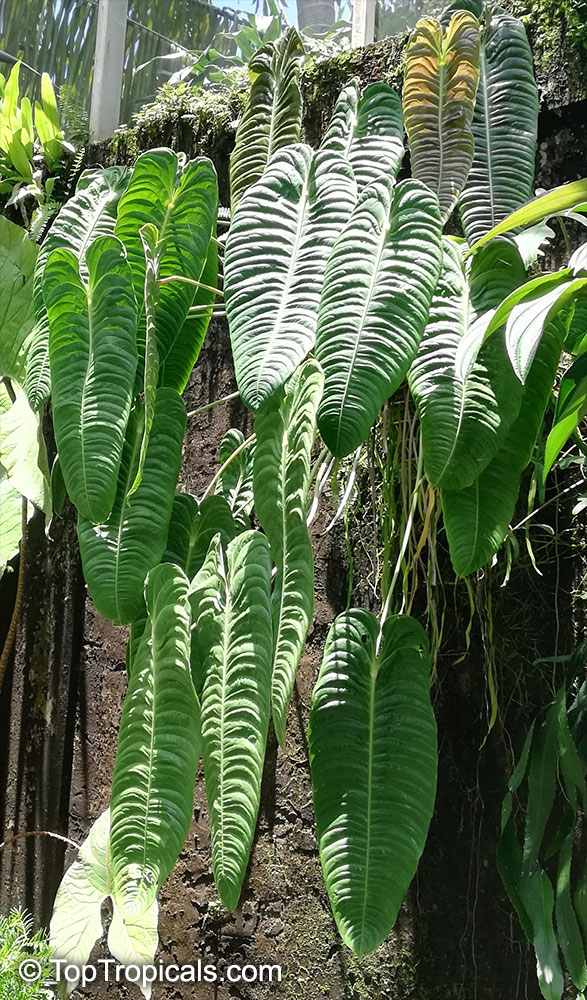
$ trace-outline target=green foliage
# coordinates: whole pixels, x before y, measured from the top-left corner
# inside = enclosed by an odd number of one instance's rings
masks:
[[[53,995],[48,986],[53,977],[52,953],[45,930],[33,933],[33,922],[31,917],[21,910],[13,909],[7,916],[0,915],[0,1000],[48,1000]],[[20,964],[28,959],[38,962],[41,969],[41,975],[37,981],[31,983],[25,982],[19,973]]]
[[[231,207],[234,213],[242,196],[249,187],[260,179],[271,157],[281,148],[299,142],[302,110],[299,83],[299,74],[304,51],[302,41],[295,28],[291,28],[276,42],[268,40],[253,54],[249,63],[250,91],[247,104],[237,130],[235,149],[230,162]]]
[[[353,610],[335,620],[327,639],[322,667],[313,693],[309,729],[309,748],[321,865],[337,925],[344,941],[359,955],[374,950],[389,933],[415,871],[424,846],[434,804],[436,784],[436,727],[429,696],[430,668],[426,635],[419,624],[405,615],[388,618],[381,633],[381,647],[378,652],[379,621],[369,612]]]
[[[323,389],[324,379],[319,363],[311,359],[304,363],[288,383],[284,400],[277,393],[275,400],[256,417],[255,425],[257,440],[254,462],[254,491],[256,512],[269,540],[276,573],[272,596],[274,633],[274,650],[272,672],[272,715],[277,737],[284,748],[287,710],[296,674],[312,615],[314,582],[312,548],[306,520],[311,454],[315,430],[317,409]]]
[[[587,787],[585,783],[585,763],[582,757],[585,731],[585,646],[584,642],[569,659],[566,683],[559,688],[554,701],[533,724],[528,734],[517,765],[510,779],[502,810],[502,830],[497,852],[498,867],[505,887],[525,933],[535,950],[540,990],[545,1000],[560,1000],[563,994],[563,964],[575,988],[582,993],[587,986],[587,970],[583,935],[587,932],[584,903],[587,869],[578,874],[576,870],[579,861],[575,834],[578,824],[584,820],[587,807]],[[520,827],[523,831],[522,843],[519,838]]]

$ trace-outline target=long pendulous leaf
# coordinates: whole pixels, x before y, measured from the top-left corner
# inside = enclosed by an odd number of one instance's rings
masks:
[[[273,720],[278,740],[284,747],[287,711],[297,669],[312,616],[314,579],[312,547],[306,522],[311,452],[315,431],[316,413],[323,387],[323,375],[318,363],[311,359],[306,362],[291,379],[284,400],[277,399],[257,415],[255,422],[256,444],[254,463],[254,478],[255,510],[269,540],[276,573],[272,597],[274,628],[274,647],[271,694]]]
[[[375,652],[380,623],[370,612],[354,610],[338,617],[330,631],[310,711],[309,746],[317,830],[322,869],[337,925],[345,943],[360,956],[375,949],[391,930],[422,853],[434,807],[436,783],[436,725],[430,701],[430,664],[426,636],[419,623],[406,616],[394,616],[385,622],[380,653]]]
[[[111,235],[95,239],[87,250],[88,285],[80,277],[77,257],[69,249],[55,249],[45,265],[43,287],[50,328],[49,348],[54,429],[64,479],[68,494],[82,516],[96,523],[107,520],[112,510],[126,427],[131,407],[137,362],[136,334],[137,310],[130,269],[121,242]]]

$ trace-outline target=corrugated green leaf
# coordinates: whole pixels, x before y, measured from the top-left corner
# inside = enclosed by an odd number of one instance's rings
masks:
[[[254,463],[254,486],[256,514],[269,540],[276,573],[272,597],[275,644],[273,658],[271,700],[274,725],[279,742],[284,746],[287,711],[297,669],[312,616],[314,580],[312,547],[306,521],[307,496],[309,487],[311,452],[315,432],[316,414],[324,383],[322,371],[317,361],[308,360],[291,379],[284,400],[277,399],[257,415],[255,422],[256,444]]]
[[[151,149],[137,159],[129,185],[119,204],[115,233],[125,246],[132,271],[137,299],[142,302],[145,279],[146,262],[139,230],[146,224],[154,224],[164,247],[159,266],[159,279],[181,276],[200,282],[206,262],[210,238],[215,230],[217,210],[217,177],[211,161],[206,158],[191,160],[184,167],[182,157],[168,149]],[[196,287],[186,282],[172,282],[159,287],[158,301],[152,313],[160,360],[159,383],[183,392],[201,345],[201,331],[188,321],[189,308],[195,303]],[[140,341],[144,341],[144,321]]]
[[[148,642],[144,636],[139,646],[123,708],[112,784],[110,860],[111,894],[123,918],[139,917],[152,905],[158,888],[168,876],[182,848],[192,818],[194,786],[200,751],[200,711],[189,668],[190,622],[187,578],[180,568],[162,563],[152,570],[146,582],[145,597],[149,617],[147,622]]]
[[[253,463],[255,448],[254,440],[246,447],[229,463],[219,479],[216,489],[216,494],[224,498],[232,513],[237,530],[246,530],[251,527],[250,514],[253,504]],[[245,440],[243,433],[235,428],[230,428],[223,437],[220,447],[219,455],[221,466],[225,464],[233,453],[244,444]]]
[[[401,101],[397,93],[385,83],[374,83],[367,86],[359,99],[359,81],[355,78],[342,91],[336,103],[332,118],[320,148],[336,152],[348,159],[353,169],[359,192],[369,183],[382,175],[397,176],[404,155],[403,124]]]
[[[218,540],[212,553],[215,559],[213,586],[216,592],[216,610],[213,621],[208,624],[208,652],[204,667],[205,679],[202,697],[202,729],[204,766],[212,839],[212,861],[215,879],[221,899],[230,910],[237,907],[254,834],[260,798],[260,789],[269,718],[272,651],[273,647],[270,596],[271,562],[268,542],[262,533],[248,530],[229,543],[225,556]]]
[[[125,432],[132,401],[137,360],[136,339],[137,307],[132,284],[132,277],[122,244],[112,235],[97,238],[87,249],[88,285],[84,284],[79,274],[78,259],[71,250],[60,248],[52,252],[45,266],[43,287],[50,328],[49,348],[51,369],[52,406],[55,435],[63,475],[69,496],[81,515],[97,523],[107,519],[113,506]]]
[[[291,27],[278,42],[269,41],[262,45],[249,61],[249,73],[251,88],[246,108],[237,130],[236,143],[230,162],[231,204],[233,215],[243,195],[249,187],[260,179],[269,161],[276,151],[299,141],[302,109],[299,85],[299,75],[304,52],[302,41],[296,29]]]
[[[327,261],[332,247],[348,218],[355,202],[356,188],[351,166],[338,154],[323,150],[314,155],[309,146],[297,145],[276,153],[261,179],[246,192],[231,226],[226,246],[224,291],[238,388],[245,405],[255,411],[261,408],[292,374],[314,344],[319,300]]]
[[[321,435],[332,452],[339,457],[349,454],[365,439],[382,405],[401,383],[418,349],[426,324],[433,293],[439,274],[442,254],[440,217],[436,197],[420,181],[402,181],[394,187],[391,179],[383,177],[365,188],[328,261],[319,311],[316,344],[316,355],[325,373],[325,389],[318,413],[318,423]]]
[[[143,408],[137,405],[131,414],[124,446],[115,501],[108,521],[95,525],[81,516],[78,521],[78,535],[85,579],[91,596],[99,613],[120,625],[130,623],[140,614],[143,607],[143,588],[146,575],[160,560],[165,550],[176,482],[179,470],[186,419],[184,403],[174,390],[165,388],[157,391],[154,415],[141,482],[136,491],[129,497],[129,490],[136,477],[143,433]]]
[[[80,274],[85,281],[89,277],[85,259],[87,250],[96,237],[113,234],[118,203],[129,181],[130,173],[127,167],[114,166],[98,171],[86,171],[79,179],[75,193],[61,208],[42,244],[38,256],[34,274],[34,302],[35,322],[30,350],[27,356],[25,388],[33,409],[37,409],[50,396],[49,327],[43,291],[43,281],[45,265],[52,251],[58,248],[70,249],[80,261]]]
[[[488,23],[483,25],[479,58],[479,83],[472,125],[474,153],[467,184],[461,195],[459,209],[466,237],[470,245],[484,237],[500,223],[512,212],[528,201],[532,194],[538,113],[538,95],[533,73],[533,59],[523,22],[500,9],[490,13]],[[501,231],[520,225],[521,221]]]
[[[0,375],[9,377],[23,384],[28,353],[31,344],[34,319],[33,304],[33,277],[38,249],[23,229],[0,216]]]
[[[225,499],[220,496],[209,496],[200,503],[191,495],[182,493],[174,497],[166,549],[161,561],[173,563],[182,568],[190,580],[196,575],[202,566],[212,538],[219,532],[225,546],[234,538],[236,531],[231,511]]]
[[[380,654],[375,653],[379,624],[370,612],[353,610],[338,617],[330,630],[310,712],[309,743],[317,831],[322,867],[337,926],[346,944],[361,956],[377,947],[391,930],[422,853],[433,811],[436,785],[436,725],[430,702],[430,664],[426,636],[419,623],[406,616],[393,616],[385,622]]]

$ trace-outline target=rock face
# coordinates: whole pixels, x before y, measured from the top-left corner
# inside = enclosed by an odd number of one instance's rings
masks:
[[[433,697],[439,728],[439,779],[437,807],[423,859],[394,932],[375,954],[359,961],[339,942],[322,882],[314,830],[306,735],[310,697],[329,623],[346,604],[349,570],[343,528],[324,534],[328,513],[314,526],[317,607],[289,713],[287,753],[281,751],[270,733],[256,842],[241,902],[233,915],[219,904],[212,880],[207,810],[201,773],[198,779],[193,823],[180,860],[161,893],[161,958],[165,961],[280,965],[283,981],[261,982],[187,986],[154,986],[154,1000],[214,997],[355,1000],[509,1000],[539,998],[531,951],[523,940],[496,871],[495,856],[502,800],[513,754],[519,753],[530,717],[545,703],[551,682],[550,669],[533,661],[572,649],[579,613],[569,595],[582,570],[580,559],[562,540],[556,545],[540,537],[542,578],[522,556],[506,589],[488,577],[475,592],[480,612],[466,641],[470,612],[467,591],[446,572],[444,632]],[[126,631],[99,618],[85,592],[76,544],[73,512],[68,508],[46,538],[41,523],[32,521],[25,561],[26,596],[17,643],[0,700],[2,789],[0,820],[2,840],[26,831],[45,830],[80,842],[108,800],[125,679],[124,658]],[[32,909],[38,922],[46,922],[63,868],[74,854],[63,843],[41,835],[15,841],[0,853],[0,912],[20,903]],[[91,152],[92,162],[129,161],[139,149],[161,144],[212,155],[219,172],[223,204],[227,202],[227,163],[234,138],[227,107],[214,129],[183,118],[181,108]],[[314,68],[304,76],[306,140],[316,143],[338,90],[351,76],[396,82],[404,39],[391,39]],[[540,121],[536,184],[548,187],[584,176],[587,151],[587,101],[571,104],[548,95]],[[251,417],[235,402],[189,419],[180,481],[183,488],[198,494],[217,470],[219,442],[229,425],[251,432]],[[227,329],[215,322],[185,395],[188,411],[231,392],[234,385]],[[369,605],[367,553],[372,542],[368,519],[354,530],[353,602]],[[494,663],[502,712],[488,736],[486,662]],[[7,631],[14,588],[10,575],[2,582],[0,631]],[[117,985],[94,984],[80,995],[104,998],[131,995]],[[569,511],[552,503],[545,511],[563,539]]]

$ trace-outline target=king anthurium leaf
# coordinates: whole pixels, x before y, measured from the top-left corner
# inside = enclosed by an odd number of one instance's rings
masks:
[[[79,179],[75,193],[61,208],[40,248],[34,274],[34,296],[35,326],[26,362],[26,375],[25,388],[32,407],[38,409],[51,392],[49,354],[49,326],[43,291],[43,279],[46,262],[53,251],[58,248],[69,249],[79,260],[82,279],[86,281],[88,274],[85,258],[87,249],[98,236],[111,235],[114,230],[117,206],[130,178],[130,172],[127,167],[114,166],[98,172],[86,171]]]
[[[235,149],[230,160],[230,184],[231,206],[233,215],[243,195],[249,187],[260,179],[269,161],[276,151],[299,141],[302,111],[301,96],[298,82],[304,52],[302,40],[293,26],[276,42],[269,41],[262,45],[249,62],[249,72],[251,87],[247,105],[237,130]]]
[[[215,170],[210,160],[203,158],[188,161],[185,165],[180,157],[169,149],[153,149],[144,153],[137,159],[129,185],[119,204],[115,233],[126,247],[138,301],[143,302],[146,262],[140,231],[145,224],[153,224],[164,247],[159,261],[158,276],[161,280],[173,277],[184,277],[199,283],[207,260],[210,239],[215,230],[217,210],[217,180]],[[156,304],[153,310],[153,321],[159,353],[159,383],[181,392],[185,388],[201,345],[202,336],[188,320],[189,310],[195,301],[196,285],[182,281],[174,281],[160,286]]]
[[[472,126],[474,141],[474,153],[466,188],[461,195],[459,207],[466,238],[470,244],[483,238],[498,224],[531,198],[534,173],[538,110],[538,95],[533,73],[533,62],[524,24],[502,10],[491,12],[489,23],[482,28],[479,56],[479,83]]]
[[[88,285],[80,277],[78,259],[70,249],[57,248],[52,252],[45,265],[43,288],[50,329],[49,349],[54,430],[62,471],[68,494],[82,516],[97,523],[106,520],[112,510],[126,427],[132,402],[137,360],[136,336],[137,308],[130,269],[121,242],[112,236],[103,236],[95,240],[86,250]]]
[[[28,352],[31,346],[34,317],[33,304],[33,277],[38,248],[23,229],[1,216],[0,221],[0,328],[2,332],[0,339],[0,376],[6,376],[23,384]]]
[[[156,897],[152,904],[141,914],[123,918],[114,902],[112,919],[108,932],[108,950],[120,966],[136,966],[140,968],[153,965],[159,941],[158,928],[159,905]],[[152,985],[147,977],[144,982],[139,979],[137,986],[147,1000],[152,996]]]
[[[44,513],[48,522],[51,512],[51,500],[49,482],[49,471],[45,443],[43,439],[39,414],[31,409],[24,391],[16,382],[10,383],[11,393],[7,389],[4,381],[0,381],[0,463],[12,487]]]
[[[473,314],[470,289],[465,273],[460,250],[446,238],[443,243],[443,265],[430,310],[429,319],[420,347],[408,374],[410,389],[416,403],[420,420],[425,473],[433,485],[457,490],[471,484],[493,458],[520,409],[522,389],[512,370],[506,351],[503,333],[497,333],[479,348],[475,362],[464,381],[459,378],[456,369],[457,350]],[[503,298],[509,290],[510,269],[506,267],[501,276]]]
[[[559,387],[553,424],[546,441],[544,461],[543,478],[545,480],[557,457],[570,436],[587,413],[587,355],[583,354],[577,358],[564,374]]]
[[[325,150],[314,154],[308,145],[295,145],[276,153],[259,181],[247,190],[233,219],[226,245],[224,291],[238,388],[245,405],[255,411],[261,408],[292,374],[315,343],[317,311],[326,265],[332,246],[349,217],[355,202],[356,186],[351,166],[340,154]]]
[[[312,697],[309,730],[309,747],[317,831],[322,869],[337,925],[345,943],[360,956],[374,950],[390,932],[413,877],[426,840],[435,800],[437,747],[435,721],[430,701],[430,662],[426,636],[419,623],[406,616],[394,616],[385,621],[380,652],[375,651],[380,625],[371,612],[352,610],[337,618],[328,636],[320,672]]]
[[[284,747],[287,711],[297,669],[312,616],[314,580],[312,547],[306,522],[311,453],[315,432],[316,413],[322,392],[324,379],[319,364],[311,358],[297,371],[288,384],[285,399],[276,398],[258,414],[255,421],[256,443],[254,463],[254,477],[255,511],[269,540],[276,574],[272,596],[275,644],[272,673],[272,713],[276,734]]]
[[[90,594],[99,613],[118,624],[129,624],[140,614],[143,606],[143,586],[146,575],[160,560],[165,550],[176,482],[179,470],[186,420],[185,407],[179,395],[172,389],[160,388],[157,392],[152,426],[146,453],[141,483],[130,497],[129,491],[136,478],[143,436],[143,408],[137,405],[131,414],[125,439],[115,500],[110,517],[105,522],[95,524],[80,515],[78,522],[78,535],[84,575]]]
[[[339,153],[349,160],[354,172],[359,191],[371,181],[384,174],[395,177],[399,171],[404,154],[403,123],[401,101],[395,90],[383,83],[374,83],[367,86],[359,99],[359,82],[355,78],[342,91],[337,101],[330,123],[320,147]]]
[[[212,861],[215,879],[221,899],[230,910],[235,908],[239,898],[251,848],[257,817],[270,707],[271,670],[273,647],[270,594],[271,562],[268,541],[259,531],[246,531],[232,541],[224,554],[218,538],[213,540],[210,556],[205,565],[210,589],[214,592],[214,608],[206,609],[204,625],[207,648],[203,667],[205,680],[201,699],[204,768],[212,838]]]
[[[512,239],[500,237],[485,246],[471,258],[468,273],[471,302],[476,313],[481,314],[498,307],[504,299],[527,281],[526,267],[516,244]]]
[[[443,221],[450,215],[465,185],[473,157],[473,136],[471,128],[479,73],[479,25],[477,19],[466,10],[454,14],[444,36],[441,25],[432,18],[424,18],[417,23],[408,46],[402,98],[404,118],[409,142],[413,177],[427,184],[438,197]]]
[[[382,177],[364,189],[348,222],[333,249],[326,270],[318,317],[316,356],[325,372],[325,389],[318,413],[319,430],[329,449],[339,458],[351,453],[364,441],[382,405],[401,383],[417,351],[427,320],[433,292],[439,275],[442,254],[440,217],[436,197],[419,181],[405,180],[395,186],[390,178]]]
[[[522,473],[530,460],[552,387],[560,357],[565,331],[564,324],[556,315],[546,328],[524,386],[520,411],[499,451],[478,478],[470,486],[460,490],[443,489],[442,494],[442,508],[453,568],[458,576],[465,576],[476,571],[490,562],[506,536],[515,508]]]
[[[192,816],[195,779],[200,753],[200,709],[189,669],[190,629],[191,622],[187,578],[181,569],[170,564],[160,564],[151,571],[146,581],[145,592],[148,619],[136,653],[123,708],[112,784],[110,860],[111,894],[122,918],[140,917],[153,903],[158,888],[168,876],[183,846]]]
[[[29,506],[25,513],[24,509],[25,501],[20,493],[12,484],[3,466],[0,463],[0,578],[4,572],[7,563],[18,553],[22,532],[24,519],[28,520],[33,508]]]
[[[200,503],[190,494],[179,494],[174,497],[166,548],[162,561],[173,563],[182,568],[190,580],[195,576],[202,566],[211,541],[216,534],[220,533],[224,546],[235,537],[236,531],[230,507],[223,496],[209,496]]]

